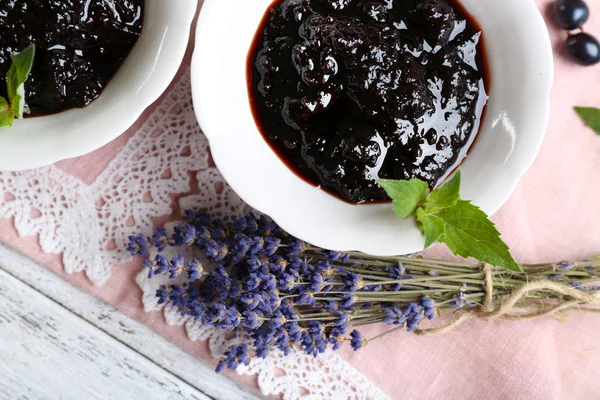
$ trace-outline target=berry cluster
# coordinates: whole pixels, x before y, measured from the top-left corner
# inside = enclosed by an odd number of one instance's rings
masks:
[[[566,42],[569,53],[579,62],[584,65],[593,65],[600,62],[600,44],[596,38],[587,33],[583,32],[582,26],[586,23],[589,17],[589,9],[586,3],[582,0],[556,0],[554,4],[554,11],[556,22],[564,29],[569,30],[569,35]],[[579,30],[579,32],[571,33],[575,30]]]

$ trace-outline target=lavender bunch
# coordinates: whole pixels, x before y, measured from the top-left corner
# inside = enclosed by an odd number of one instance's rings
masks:
[[[252,340],[252,346],[233,346],[217,366],[217,373],[224,368],[236,369],[239,364],[248,364],[252,357],[266,358],[270,350],[276,348],[287,354],[295,347],[316,357],[328,348],[336,350],[346,341],[356,351],[369,342],[399,329],[425,334],[451,328],[471,317],[490,319],[516,317],[531,317],[558,313],[594,301],[597,288],[588,284],[597,279],[598,260],[589,260],[584,263],[564,263],[523,266],[525,273],[518,273],[485,265],[428,260],[419,255],[399,257],[374,257],[359,253],[343,253],[317,248],[289,235],[267,217],[248,215],[228,224],[205,213],[189,210],[184,213],[182,224],[170,233],[159,227],[150,238],[142,234],[129,237],[128,251],[134,256],[148,256],[150,247],[155,247],[158,253],[154,258],[142,261],[150,277],[166,274],[170,279],[185,277],[186,283],[162,288],[156,292],[158,304],[170,303],[203,324],[235,332],[244,331]],[[419,329],[421,322],[445,313],[452,313],[463,310],[460,318],[438,328]],[[393,327],[385,333],[367,341],[356,328],[373,323],[383,323]],[[186,260],[182,253],[168,259],[163,253],[167,247],[199,249],[204,259],[204,263],[197,259]],[[545,284],[520,294],[524,286],[537,281]],[[215,267],[209,272],[208,264]]]

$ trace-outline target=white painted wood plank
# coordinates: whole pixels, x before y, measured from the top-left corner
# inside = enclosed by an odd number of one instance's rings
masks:
[[[49,298],[95,326],[118,341],[136,351],[154,363],[212,398],[228,400],[254,400],[264,398],[244,386],[232,381],[223,375],[216,375],[212,367],[181,349],[144,325],[123,314],[114,308],[64,281],[51,271],[0,243],[0,270],[4,270]]]
[[[207,396],[106,334],[5,272],[0,270],[0,378],[0,399],[58,399],[175,399],[208,400]]]

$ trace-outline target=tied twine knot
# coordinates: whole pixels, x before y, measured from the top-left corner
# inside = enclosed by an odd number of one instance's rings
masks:
[[[588,293],[571,286],[547,280],[543,280],[525,283],[506,296],[496,308],[493,303],[494,293],[494,267],[489,264],[482,264],[481,268],[484,275],[485,293],[484,301],[480,307],[476,307],[465,312],[450,322],[438,327],[426,329],[417,329],[414,333],[421,336],[432,336],[446,333],[456,328],[471,319],[479,319],[487,321],[506,320],[530,320],[548,316],[561,320],[571,311],[575,309],[592,312],[600,312],[600,308],[583,308],[584,304],[600,307],[600,292]],[[517,305],[521,300],[534,294],[543,291],[550,292],[557,296],[558,303],[551,303],[540,300],[538,304]]]

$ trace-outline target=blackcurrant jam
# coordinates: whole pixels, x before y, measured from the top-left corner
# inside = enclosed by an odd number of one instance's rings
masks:
[[[31,116],[53,114],[67,109],[84,107],[98,97],[107,83],[114,75],[135,44],[141,33],[143,17],[143,0],[26,0],[22,1],[0,0],[0,77],[5,77],[11,64],[10,53],[20,51],[35,42],[36,48],[34,63],[30,77],[25,86],[25,99]],[[0,85],[0,96],[7,97],[6,79],[2,79]]]
[[[487,100],[486,87],[487,77],[481,30],[474,19],[455,0],[276,0],[268,10],[259,28],[248,57],[248,87],[255,120],[264,138],[285,163],[298,175],[307,181],[348,202],[359,203],[388,201],[387,195],[377,184],[378,179],[422,179],[433,187],[461,162],[477,135]]]

